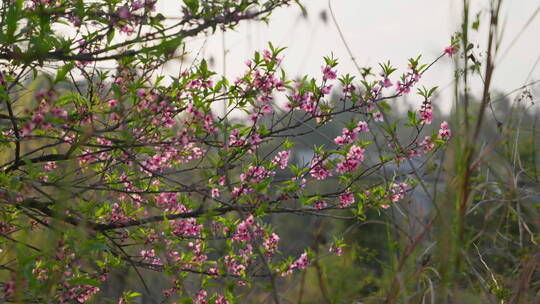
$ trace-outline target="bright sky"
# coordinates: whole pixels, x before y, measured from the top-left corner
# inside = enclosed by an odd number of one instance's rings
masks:
[[[449,43],[451,34],[459,28],[462,1],[452,0],[395,0],[373,1],[351,0],[332,0],[333,11],[360,66],[376,66],[380,62],[389,60],[398,68],[406,68],[407,59],[421,54],[426,62],[435,59]],[[302,18],[299,7],[280,8],[272,15],[269,25],[253,22],[240,24],[236,30],[225,34],[226,61],[225,72],[228,76],[239,76],[244,69],[243,63],[257,50],[263,50],[269,41],[278,46],[287,46],[283,67],[293,76],[307,74],[317,76],[323,63],[322,57],[333,53],[339,60],[338,72],[356,72],[328,12],[328,0],[303,1],[309,13],[308,18]],[[493,84],[496,89],[507,92],[523,85],[540,55],[540,4],[538,0],[505,0],[502,7],[504,30],[500,51],[502,55],[536,10],[536,16],[503,59],[499,61]],[[437,86],[444,88],[439,103],[442,110],[448,111],[451,103],[452,60],[444,58],[426,74],[422,82],[426,86]],[[223,35],[218,32],[207,39],[199,36],[190,43],[193,58],[204,42],[205,46],[201,53],[207,59],[214,57],[213,70],[223,73]],[[488,22],[489,0],[472,0],[471,19],[478,12],[482,13],[481,31],[472,35],[472,40],[482,44],[485,40]],[[158,9],[166,15],[173,17],[180,0],[165,0]],[[536,66],[528,81],[540,79],[540,67]],[[320,17],[323,11],[327,11],[327,23]]]

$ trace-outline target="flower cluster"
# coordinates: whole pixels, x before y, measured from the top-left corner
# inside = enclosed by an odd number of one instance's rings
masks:
[[[247,219],[240,222],[236,227],[236,233],[232,236],[232,240],[239,242],[247,242],[252,240],[260,236],[263,232],[259,225],[254,225],[254,218],[251,214]]]
[[[249,166],[246,173],[242,173],[240,176],[240,180],[243,182],[256,183],[258,183],[264,179],[265,179],[274,175],[275,175],[275,172],[273,171],[268,170],[262,166]]]
[[[432,111],[433,111],[432,105],[432,101],[429,99],[425,99],[427,100],[424,100],[420,109],[420,116],[422,120],[421,124],[431,124],[433,117]]]
[[[339,206],[342,208],[348,207],[349,206],[355,202],[355,199],[354,194],[347,190],[344,194],[340,195],[339,200],[340,198]]]
[[[452,133],[447,122],[445,121],[441,123],[439,131],[439,138],[446,141],[451,137]]]
[[[342,131],[342,135],[335,138],[334,141],[337,145],[346,145],[351,143],[357,139],[358,135],[361,131],[367,133],[369,132],[369,129],[367,123],[363,121],[360,121],[354,129],[350,130],[348,128],[344,128]]]
[[[358,169],[359,166],[364,159],[364,155],[363,154],[365,150],[355,145],[354,145],[352,146],[351,146],[344,160],[343,161],[338,163],[336,169],[337,172],[343,173],[348,172],[352,172]]]
[[[319,157],[315,157],[311,160],[310,167],[311,165],[310,173],[315,179],[319,180],[323,180],[333,175],[329,169],[329,165],[327,161]]]
[[[272,161],[273,164],[278,165],[279,163],[279,167],[284,170],[287,166],[291,153],[290,151],[280,151],[277,156],[276,155]]]
[[[303,269],[307,268],[309,264],[309,260],[308,256],[306,252],[305,252],[301,254],[299,258],[292,263],[288,265],[287,269],[281,273],[281,276],[286,276],[291,274],[294,270],[295,269]]]
[[[403,200],[406,191],[408,190],[409,186],[408,184],[404,183],[395,183],[392,185],[391,194],[391,199],[393,203],[399,202],[402,198]]]
[[[263,245],[266,251],[266,253],[268,256],[274,253],[278,249],[278,245],[279,239],[280,239],[278,235],[274,233],[273,233],[268,237],[264,239]]]

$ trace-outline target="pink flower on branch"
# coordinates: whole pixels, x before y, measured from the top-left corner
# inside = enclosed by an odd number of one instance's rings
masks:
[[[451,137],[452,133],[447,122],[445,121],[443,121],[440,126],[439,133],[439,134],[440,139],[447,141]]]
[[[458,46],[454,45],[451,45],[444,48],[444,54],[446,54],[450,57],[451,57],[458,52]]]
[[[339,205],[341,208],[345,208],[349,206],[355,202],[355,199],[354,194],[347,190],[344,194],[340,195],[339,198],[340,200]]]
[[[323,74],[323,80],[327,81],[328,80],[332,80],[337,78],[337,75],[335,71],[329,66],[324,66],[322,70]]]

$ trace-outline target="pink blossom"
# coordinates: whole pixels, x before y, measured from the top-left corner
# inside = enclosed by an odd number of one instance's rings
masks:
[[[270,113],[272,109],[271,105],[267,104],[263,106],[261,110],[264,115],[268,115]]]
[[[218,188],[213,188],[211,191],[211,197],[214,198],[218,197],[220,196],[220,192]]]
[[[290,101],[286,101],[284,106],[287,111],[292,111],[294,107],[293,106],[291,102]]]
[[[51,110],[51,114],[54,116],[59,117],[65,120],[69,119],[68,118],[68,114],[67,111],[62,109],[56,108]]]
[[[203,225],[202,224],[198,225],[195,218],[186,218],[188,219],[183,219],[172,221],[170,223],[171,228],[173,228],[173,234],[179,236],[199,236],[203,227]]]
[[[309,261],[306,253],[305,252],[301,254],[301,255],[293,264],[293,266],[294,268],[303,269],[307,268]]]
[[[329,249],[330,254],[335,252],[337,256],[341,256],[342,254],[342,247],[331,246]]]
[[[359,132],[359,129],[356,128],[352,130],[346,129],[348,128],[343,128],[342,131],[342,135],[335,138],[334,141],[337,145],[346,145],[352,143],[352,141],[356,140]]]
[[[324,66],[322,72],[323,70],[323,80],[327,81],[328,80],[332,80],[337,78],[337,75],[335,71],[329,66]]]
[[[15,293],[15,281],[12,280],[4,284],[4,293],[6,297],[12,297]]]
[[[122,19],[129,19],[131,17],[131,13],[128,7],[127,6],[123,6],[119,8],[117,12],[119,18]]]
[[[359,122],[358,123],[356,128],[358,129],[358,131],[366,132],[365,133],[369,132],[369,128],[367,122],[363,121],[361,121]]]
[[[43,113],[37,112],[32,116],[31,122],[35,124],[35,125],[39,125],[44,122],[44,118]]]
[[[377,121],[382,122],[384,120],[383,117],[382,113],[378,111],[375,113],[374,114],[374,120]]]
[[[343,93],[345,94],[355,91],[356,88],[353,85],[349,84],[350,85],[346,85],[342,90]]]
[[[432,107],[432,103],[430,99],[426,99],[423,103],[420,109],[420,116],[422,119],[422,124],[431,124],[433,116],[432,112],[433,108]]]
[[[440,126],[439,133],[439,137],[444,140],[448,140],[451,136],[452,134],[451,130],[450,130],[447,122],[445,121],[443,121]]]
[[[444,48],[444,53],[448,55],[451,57],[458,52],[458,47],[454,45],[451,45]]]
[[[138,0],[133,2],[133,10],[137,10],[142,8],[144,7],[144,3],[140,0]]]
[[[57,162],[51,161],[49,162],[47,162],[44,166],[44,170],[48,172],[49,172],[57,168],[58,167],[56,163]]]
[[[357,169],[363,160],[364,158],[363,152],[366,150],[354,145],[350,148],[348,153],[343,161],[337,164],[336,171],[341,173],[346,172],[351,172]]]
[[[207,293],[206,291],[201,289],[197,294],[194,300],[194,304],[207,304],[207,299],[206,301]]]
[[[236,198],[244,194],[251,192],[252,188],[246,186],[242,186],[240,187],[234,187],[232,191],[231,192],[231,196],[234,198]]]
[[[254,224],[254,219],[253,215],[250,215],[247,219],[238,223],[236,231],[232,238],[235,241],[240,242],[244,242],[252,240],[257,235],[253,234],[257,231],[256,227],[251,228]]]
[[[227,267],[228,271],[235,275],[240,275],[246,270],[246,266],[239,262],[237,259],[230,256],[225,256],[224,261],[224,262]]]
[[[280,239],[278,235],[274,233],[273,233],[263,241],[263,245],[267,253],[267,255],[269,255],[273,253],[277,250],[278,246],[278,243]]]
[[[291,155],[291,152],[289,151],[280,151],[277,156],[276,155],[272,161],[273,164],[279,164],[279,165],[281,169],[285,169],[288,163],[288,161]]]
[[[430,136],[426,136],[420,145],[420,146],[425,154],[426,153],[434,149],[435,145],[433,142],[431,137]]]
[[[163,192],[158,195],[155,199],[156,203],[159,207],[165,208],[166,211],[176,211],[185,212],[187,211],[184,205],[178,202],[178,197],[176,193],[172,192]]]
[[[137,91],[137,96],[141,98],[147,97],[146,96],[147,94],[145,89],[141,88],[140,87]]]
[[[109,223],[121,223],[129,221],[133,219],[125,214],[124,210],[122,209],[118,203],[114,203],[112,208],[111,213],[108,218]]]
[[[328,86],[324,86],[321,90],[321,93],[324,95],[326,95],[330,93],[331,91],[332,85],[326,85]]]
[[[380,85],[385,88],[391,87],[393,84],[389,78],[385,77],[384,80],[379,83],[379,85]]]
[[[229,304],[229,301],[226,300],[224,296],[220,295],[219,295],[216,300],[216,304]]]
[[[320,157],[316,157],[312,159],[311,163],[311,167],[310,174],[315,178],[318,180],[323,180],[330,176],[332,176],[331,172],[327,169],[328,165],[327,166],[327,161],[323,161]]]
[[[270,61],[272,57],[272,55],[270,51],[268,50],[264,50],[263,53],[263,58],[268,61]]]
[[[318,210],[321,210],[325,208],[328,204],[324,201],[318,201],[314,204],[314,208]]]
[[[405,195],[406,192],[409,188],[408,184],[404,183],[393,183],[391,188],[390,189],[389,193],[390,195],[390,199],[392,203],[396,203],[403,199]],[[385,209],[391,207],[387,204],[381,204],[380,206]]]
[[[420,154],[419,150],[413,149],[411,149],[408,153],[408,158],[411,159],[415,157],[420,155]]]
[[[253,167],[255,166],[250,166],[247,171],[246,173],[242,173],[240,176],[241,181],[245,182],[256,183],[260,182],[264,179],[275,175],[274,171],[267,170],[267,169],[261,166]]]
[[[396,83],[396,89],[400,96],[404,94],[408,94],[410,91],[412,85],[412,81],[410,82],[400,83],[402,82],[398,81]]]
[[[348,191],[345,192],[345,193],[339,196],[340,201],[339,206],[342,208],[348,207],[349,206],[355,202],[355,199],[354,194]]]

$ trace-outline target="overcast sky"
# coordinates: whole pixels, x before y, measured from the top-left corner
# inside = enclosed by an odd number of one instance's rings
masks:
[[[426,62],[435,59],[449,43],[451,34],[459,28],[462,1],[452,0],[382,0],[378,1],[356,0],[332,0],[333,11],[360,66],[376,66],[380,62],[389,60],[398,68],[405,68],[407,59],[421,54]],[[294,6],[277,10],[272,16],[268,25],[254,22],[244,23],[237,27],[236,31],[225,33],[226,61],[226,75],[234,77],[241,74],[244,69],[243,63],[257,50],[263,50],[270,40],[274,45],[287,47],[283,66],[291,76],[307,74],[317,76],[323,63],[322,57],[333,53],[339,60],[339,72],[356,73],[328,13],[328,0],[303,1],[308,11],[308,17],[302,19],[300,9]],[[505,56],[499,62],[493,83],[496,89],[507,92],[523,85],[540,55],[540,12]],[[504,28],[501,54],[505,52],[510,43],[522,29],[540,5],[539,0],[505,0],[502,7]],[[448,110],[451,103],[452,60],[446,58],[434,66],[425,76],[421,84],[445,88],[439,102],[442,110]],[[201,55],[214,60],[213,70],[223,73],[223,34],[217,33],[208,38],[200,37],[195,39],[189,44],[193,57],[204,43]],[[472,35],[471,40],[481,45],[485,42],[489,0],[470,0],[473,6],[471,16],[482,11],[481,31]],[[158,9],[168,16],[174,15],[180,1],[167,0]],[[529,81],[540,79],[540,67],[536,67]],[[323,10],[327,12],[327,23],[321,16]]]

